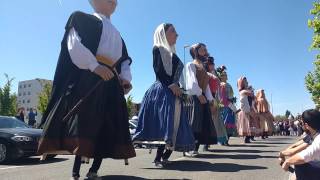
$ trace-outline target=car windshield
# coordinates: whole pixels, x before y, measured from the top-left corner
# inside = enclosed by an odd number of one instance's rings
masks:
[[[29,128],[28,125],[27,125],[23,122],[15,118],[11,117],[0,117],[0,128]]]

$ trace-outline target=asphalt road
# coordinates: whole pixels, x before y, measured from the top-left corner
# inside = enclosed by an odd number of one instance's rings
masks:
[[[105,159],[102,164],[99,173],[103,180],[132,180],[155,179],[176,179],[215,180],[288,180],[289,173],[284,173],[278,164],[277,157],[279,150],[283,149],[291,143],[295,142],[298,137],[271,137],[265,141],[257,137],[255,142],[250,144],[242,144],[242,138],[232,138],[229,147],[216,145],[210,147],[210,152],[202,152],[202,147],[200,147],[200,155],[196,158],[183,157],[182,153],[174,152],[170,159],[174,162],[164,168],[155,167],[152,162],[155,155],[156,149],[150,155],[148,149],[136,149],[137,157],[129,160],[130,166],[125,166],[122,160]],[[70,179],[74,156],[57,156],[54,160],[41,163],[39,161],[39,157],[34,157],[28,158],[0,166],[0,180],[66,180]],[[81,171],[81,179],[84,179],[85,175],[90,167],[89,165],[83,163]]]

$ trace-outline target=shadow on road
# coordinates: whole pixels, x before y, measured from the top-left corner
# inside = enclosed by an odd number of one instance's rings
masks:
[[[197,161],[176,161],[171,164],[166,166],[163,168],[143,168],[146,169],[151,169],[168,170],[187,171],[202,171],[221,172],[237,172],[243,170],[252,170],[263,169],[267,169],[266,167],[260,166],[254,166],[242,165],[230,163],[215,163],[213,164],[209,162]]]
[[[233,147],[279,147],[277,146],[267,145],[253,144],[231,144],[228,146]]]
[[[272,144],[276,144],[274,145],[279,144],[293,144],[289,142],[278,142],[272,141],[274,142],[253,142],[253,144],[267,144],[265,145]]]
[[[54,158],[50,160],[42,161],[40,161],[40,158],[21,158],[23,159],[18,159],[11,162],[4,163],[3,165],[11,165],[18,166],[33,165],[48,164],[60,162],[68,160],[67,158]]]
[[[104,180],[147,180],[144,178],[132,176],[116,175],[111,175],[109,176],[102,176],[101,179]]]
[[[265,140],[268,141],[291,141],[289,140],[294,141],[296,141],[294,140],[299,139],[299,136],[283,136],[277,137],[273,136]]]
[[[241,154],[233,154],[235,155],[231,154],[201,154],[197,155],[197,158],[212,159],[253,159],[270,158],[279,158],[276,156],[263,156],[257,155]]]
[[[279,152],[277,151],[269,151],[257,150],[241,149],[233,149],[235,150],[227,149],[216,149],[212,148],[214,149],[209,149],[209,152],[218,153],[268,153]]]

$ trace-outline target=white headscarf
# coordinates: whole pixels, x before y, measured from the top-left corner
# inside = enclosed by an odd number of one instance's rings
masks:
[[[172,75],[172,59],[173,53],[176,53],[175,46],[176,45],[170,46],[166,38],[165,28],[164,30],[165,24],[163,23],[159,25],[155,31],[154,36],[154,45],[152,46],[156,47],[155,46],[159,48],[162,61],[164,68],[167,74],[170,76]]]

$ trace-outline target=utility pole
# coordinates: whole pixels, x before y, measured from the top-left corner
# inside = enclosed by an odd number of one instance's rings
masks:
[[[273,106],[272,93],[271,94],[271,109],[273,115]]]

